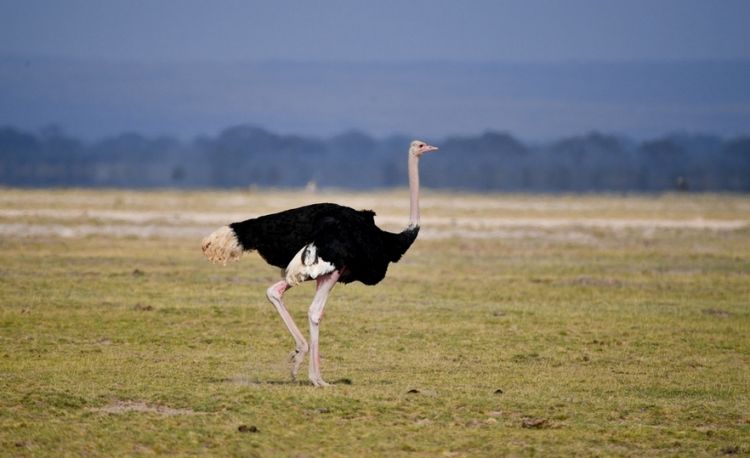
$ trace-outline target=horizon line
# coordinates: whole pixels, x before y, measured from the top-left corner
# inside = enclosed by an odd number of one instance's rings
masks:
[[[296,132],[284,132],[272,129],[256,123],[236,123],[225,127],[212,134],[197,133],[187,137],[166,133],[151,133],[130,129],[126,129],[118,132],[96,136],[87,136],[68,131],[64,126],[56,123],[49,123],[34,129],[30,129],[7,123],[0,122],[0,130],[11,129],[23,133],[37,135],[43,134],[45,130],[57,130],[63,135],[87,143],[93,143],[129,135],[137,135],[145,139],[152,140],[164,138],[181,142],[193,142],[206,137],[217,137],[230,129],[241,128],[255,129],[281,137],[297,137],[305,139],[328,141],[342,136],[355,134],[364,136],[376,141],[385,141],[389,139],[419,137],[419,135],[396,132],[384,135],[375,135],[362,128],[353,128],[343,129],[336,133],[325,135],[315,135]],[[655,136],[640,137],[621,133],[594,129],[557,136],[551,136],[547,138],[529,139],[504,129],[495,129],[489,128],[470,133],[452,133],[436,136],[441,141],[460,138],[478,138],[488,135],[505,135],[528,146],[553,144],[561,141],[598,135],[605,137],[612,137],[620,141],[644,143],[683,136],[692,138],[703,137],[711,137],[723,141],[730,141],[750,137],[750,132],[726,135],[705,131],[676,130],[664,132]]]

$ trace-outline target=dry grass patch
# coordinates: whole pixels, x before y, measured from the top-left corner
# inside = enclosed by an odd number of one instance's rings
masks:
[[[4,456],[128,456],[144,454],[231,456],[520,456],[545,455],[688,456],[750,453],[750,333],[750,230],[746,228],[572,226],[476,226],[474,238],[458,230],[446,237],[422,237],[378,287],[336,286],[320,329],[324,376],[338,385],[325,390],[289,381],[287,358],[293,342],[264,294],[279,273],[253,254],[225,267],[211,265],[200,252],[201,227],[153,221],[155,230],[144,235],[111,230],[110,226],[139,227],[130,221],[90,221],[90,215],[54,221],[51,213],[24,216],[31,233],[0,234],[0,452]],[[740,196],[585,197],[432,195],[427,191],[425,217],[499,220],[576,220],[586,218],[748,221],[749,198]],[[5,191],[0,198],[0,209],[59,209],[85,215],[84,209],[152,215],[161,212],[210,215],[276,210],[315,200],[347,201],[407,221],[404,191],[367,195],[311,195],[241,192]],[[304,323],[314,286],[303,285],[284,296],[297,323]],[[42,230],[48,224],[105,228],[66,237]]]

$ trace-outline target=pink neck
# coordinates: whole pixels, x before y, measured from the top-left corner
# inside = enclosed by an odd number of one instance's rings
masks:
[[[420,224],[419,193],[419,172],[418,168],[419,160],[419,156],[409,153],[408,169],[410,196],[410,216],[409,227],[412,228]]]

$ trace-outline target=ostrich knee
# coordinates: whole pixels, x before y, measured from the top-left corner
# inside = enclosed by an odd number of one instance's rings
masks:
[[[319,326],[320,322],[322,319],[323,314],[323,310],[321,309],[311,309],[308,313],[308,317],[310,324],[314,324],[315,326]]]
[[[266,291],[266,295],[269,301],[276,307],[276,301],[280,301],[284,293],[289,288],[288,284],[284,281],[280,281],[270,286]]]

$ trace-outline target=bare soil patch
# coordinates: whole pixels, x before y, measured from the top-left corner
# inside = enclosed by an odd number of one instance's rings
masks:
[[[163,416],[194,415],[198,413],[190,409],[182,409],[159,405],[150,405],[142,401],[125,401],[119,400],[102,407],[89,409],[92,411],[113,414],[122,414],[130,412],[149,413],[154,413]]]

